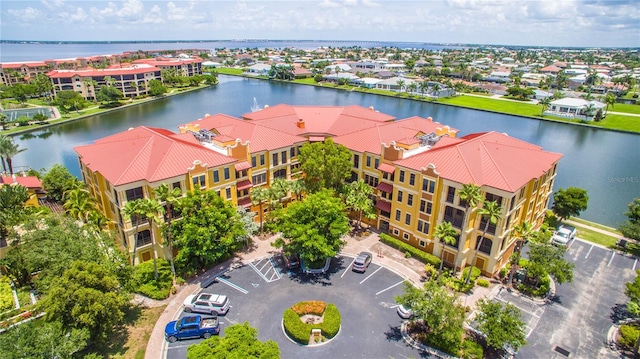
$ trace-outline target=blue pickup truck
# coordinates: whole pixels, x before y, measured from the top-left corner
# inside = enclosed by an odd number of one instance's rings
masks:
[[[172,321],[167,324],[165,328],[165,339],[171,343],[177,342],[177,340],[197,338],[208,338],[214,335],[219,335],[219,323],[217,317],[205,317],[198,315],[195,316],[187,316],[177,321]]]

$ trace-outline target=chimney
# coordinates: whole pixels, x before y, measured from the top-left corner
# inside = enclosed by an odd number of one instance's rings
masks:
[[[304,129],[305,127],[305,123],[303,119],[301,118],[300,118],[297,123],[297,127],[301,129]]]

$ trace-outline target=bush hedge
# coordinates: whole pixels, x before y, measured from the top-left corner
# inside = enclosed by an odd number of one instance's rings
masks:
[[[636,324],[625,324],[619,327],[621,328],[619,330],[620,336],[618,340],[619,344],[625,347],[630,348],[634,347],[640,335],[640,327]]]
[[[484,353],[482,345],[468,338],[463,341],[462,346],[462,350],[463,352],[461,358],[464,359],[481,359],[484,357]]]
[[[478,279],[476,283],[480,286],[485,288],[489,287],[490,283],[488,280],[484,279]]]
[[[285,331],[290,338],[301,344],[307,345],[310,338],[312,329],[320,329],[323,336],[330,339],[334,337],[339,332],[341,320],[340,314],[336,306],[332,304],[328,304],[325,309],[322,323],[312,324],[303,323],[300,319],[300,315],[290,308],[286,309],[283,315],[283,320]],[[305,307],[304,301],[293,306],[298,308]],[[309,307],[317,307],[315,304]],[[310,312],[302,314],[311,314]]]
[[[0,277],[0,312],[3,312],[15,308],[14,298],[13,296],[12,289],[10,285],[10,281],[8,277]]]
[[[462,274],[462,278],[466,279],[469,273],[469,270],[471,270],[471,268],[473,268],[470,279],[470,282],[475,282],[476,279],[480,276],[481,272],[482,271],[478,268],[474,266],[473,267],[467,267],[463,270]]]
[[[437,256],[427,253],[399,240],[388,235],[384,233],[380,233],[380,241],[394,248],[399,250],[405,254],[406,257],[409,253],[408,257],[412,257],[417,259],[424,263],[433,265],[435,267],[439,267],[441,261]]]
[[[135,267],[133,277],[135,292],[156,300],[166,299],[170,293],[172,285],[172,276],[169,262],[163,259],[157,259],[158,274],[158,278],[156,281],[152,260],[142,263]]]

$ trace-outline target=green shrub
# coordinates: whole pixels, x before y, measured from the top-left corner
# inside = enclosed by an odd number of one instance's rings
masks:
[[[428,277],[434,277],[437,275],[438,271],[433,265],[429,264],[425,264],[425,275]]]
[[[11,286],[10,287],[10,282],[9,278],[5,277],[0,277],[0,312],[3,312],[7,310],[13,309],[15,306],[14,299]]]
[[[474,266],[473,267],[467,267],[463,270],[462,277],[462,278],[466,279],[469,273],[469,270],[471,270],[471,268],[473,268],[470,279],[471,282],[475,282],[476,279],[480,276],[481,272],[482,271],[478,268]]]
[[[163,259],[157,259],[158,274],[158,278],[156,281],[154,270],[153,261],[149,261],[142,263],[135,267],[133,275],[134,291],[138,293],[157,300],[166,299],[170,293],[172,285],[172,276],[169,262]]]
[[[405,251],[404,256],[405,254],[405,258],[411,258],[411,253],[409,251]]]
[[[380,241],[388,245],[405,253],[409,252],[411,256],[421,261],[421,262],[433,265],[435,267],[439,267],[440,263],[440,258],[429,253],[427,253],[412,246],[390,236],[384,233],[380,233]]]
[[[550,288],[550,284],[551,280],[548,276],[544,276],[540,281],[537,288],[528,285],[524,283],[518,284],[517,289],[522,292],[529,295],[536,297],[543,297],[549,292]]]
[[[307,324],[302,322],[299,315],[290,308],[286,309],[283,315],[283,320],[285,331],[290,338],[299,343],[307,345],[308,344],[312,329],[320,329],[323,336],[330,339],[334,337],[339,332],[341,321],[341,316],[336,306],[332,304],[328,304],[324,312],[323,322],[318,324]]]
[[[462,344],[462,350],[463,352],[461,358],[464,359],[482,359],[484,354],[483,351],[483,347],[478,343],[469,339],[465,339]]]
[[[504,279],[506,276],[507,273],[509,269],[510,268],[504,267],[500,269],[499,273],[499,277],[502,279]]]
[[[625,347],[630,348],[634,347],[640,335],[640,327],[635,324],[625,324],[620,326],[619,330],[620,336],[618,340],[619,344]]]
[[[476,282],[476,284],[482,287],[486,287],[485,288],[489,287],[489,281],[485,279],[478,279]]]

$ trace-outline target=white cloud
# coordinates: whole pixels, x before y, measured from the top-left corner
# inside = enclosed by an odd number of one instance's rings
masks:
[[[75,13],[70,14],[69,18],[73,21],[75,22],[84,21],[88,19],[88,16],[84,9],[80,7],[77,7]]]
[[[42,0],[41,2],[44,7],[50,10],[54,10],[53,9],[62,7],[64,5],[64,1],[62,0]]]
[[[38,10],[32,7],[28,7],[23,9],[10,9],[7,11],[9,15],[16,18],[20,22],[27,22],[32,21],[37,19],[43,14]]]

